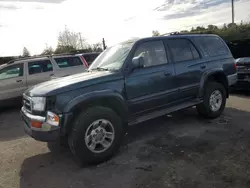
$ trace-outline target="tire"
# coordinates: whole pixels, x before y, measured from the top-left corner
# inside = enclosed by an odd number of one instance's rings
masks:
[[[225,88],[221,83],[215,82],[208,82],[208,85],[207,83],[206,88],[204,94],[203,103],[200,104],[196,106],[196,107],[198,114],[204,117],[209,118],[216,118],[220,116],[224,110],[226,102],[226,92]],[[220,93],[221,95],[221,105],[218,105],[216,109],[215,106],[211,105],[210,101],[210,97],[215,93]],[[218,91],[220,92],[217,92]]]
[[[72,130],[68,138],[69,147],[76,159],[76,162],[81,166],[87,164],[97,164],[105,161],[112,157],[116,152],[119,148],[122,142],[124,135],[124,127],[121,119],[114,111],[109,108],[97,106],[95,107],[91,107],[79,114],[74,121],[73,125]],[[86,140],[88,136],[85,135],[90,134],[92,138],[90,142],[92,145],[93,139],[95,142],[98,136],[92,135],[94,131],[103,127],[110,127],[110,130],[107,132],[114,132],[113,136],[113,140],[111,144],[112,139],[104,138],[101,140],[107,140],[104,142],[110,141],[110,146],[105,149],[107,150],[102,151],[98,151],[93,152],[87,145]],[[95,145],[101,147],[99,148],[105,147],[100,143]],[[93,124],[94,122],[98,122],[99,125]],[[97,126],[96,130],[93,126]]]

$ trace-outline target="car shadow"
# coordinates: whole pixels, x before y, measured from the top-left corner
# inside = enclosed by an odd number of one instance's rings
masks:
[[[239,97],[249,99],[250,97],[250,90],[232,90],[230,93],[230,95]]]
[[[26,135],[23,128],[23,123],[20,118],[20,113],[21,105],[17,104],[18,105],[14,105],[6,107],[0,109],[0,141],[7,141],[19,138],[26,136]]]
[[[117,155],[105,163],[95,166],[90,166],[83,168],[78,167],[74,162],[71,153],[66,149],[61,149],[54,152],[50,152],[33,156],[25,159],[21,166],[20,175],[20,188],[39,187],[57,187],[64,188],[72,187],[76,188],[93,187],[133,187],[132,185],[138,184],[134,181],[145,181],[144,183],[149,181],[145,177],[150,179],[148,175],[142,174],[144,180],[133,178],[138,176],[138,170],[147,171],[144,173],[150,173],[154,167],[167,169],[166,163],[180,159],[186,160],[183,156],[183,151],[188,152],[197,152],[206,158],[208,151],[212,152],[223,143],[235,141],[236,142],[243,137],[245,142],[249,142],[249,136],[245,137],[242,131],[250,132],[250,126],[243,122],[247,121],[250,122],[250,113],[231,108],[227,108],[224,113],[220,118],[212,120],[205,119],[198,117],[195,109],[190,109],[178,112],[133,126],[129,127],[124,143]],[[205,165],[214,159],[209,159],[204,161]],[[219,158],[225,155],[223,152]],[[156,172],[157,176],[163,176]],[[144,166],[150,163],[149,167]],[[187,159],[194,161],[197,159]],[[159,185],[156,187],[165,187]],[[161,147],[161,152],[158,151]]]

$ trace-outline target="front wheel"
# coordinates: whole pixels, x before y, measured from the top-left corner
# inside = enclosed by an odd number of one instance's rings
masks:
[[[123,124],[121,119],[112,109],[104,107],[91,107],[85,111],[80,114],[75,120],[73,126],[72,131],[68,138],[69,146],[72,152],[78,161],[81,165],[91,163],[99,163],[109,159],[118,149],[121,144],[124,134]]]
[[[224,110],[226,102],[226,92],[225,88],[221,83],[213,82],[209,82],[206,87],[204,95],[204,100],[202,104],[197,105],[197,112],[204,117],[211,118],[216,118],[220,116]]]

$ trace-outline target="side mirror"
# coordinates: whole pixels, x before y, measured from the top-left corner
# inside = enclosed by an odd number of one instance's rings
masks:
[[[140,57],[134,57],[132,60],[133,69],[142,68],[144,67],[144,60],[142,56],[138,56]]]

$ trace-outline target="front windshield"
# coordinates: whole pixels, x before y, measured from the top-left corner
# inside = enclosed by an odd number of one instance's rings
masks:
[[[128,42],[130,43],[118,44],[116,45],[106,49],[103,53],[99,55],[89,68],[89,70],[96,70],[94,69],[103,70],[119,70],[122,66],[127,56],[133,45],[133,42]]]

